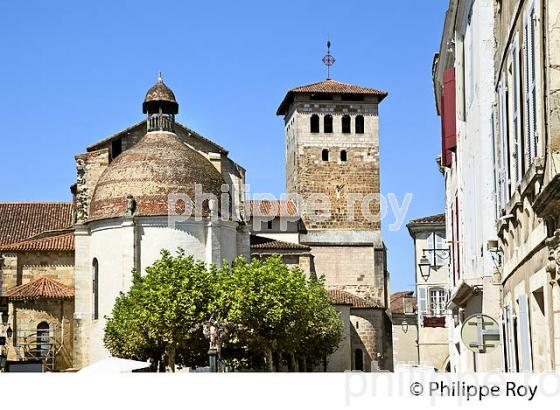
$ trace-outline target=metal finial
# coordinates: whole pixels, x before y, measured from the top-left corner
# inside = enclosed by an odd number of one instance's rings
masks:
[[[327,79],[330,79],[330,67],[334,64],[336,60],[335,59],[330,53],[330,48],[331,44],[329,40],[327,42],[327,54],[323,57],[322,61],[327,67]]]
[[[162,76],[162,72],[160,70],[159,73],[158,82],[162,82],[163,80]]]

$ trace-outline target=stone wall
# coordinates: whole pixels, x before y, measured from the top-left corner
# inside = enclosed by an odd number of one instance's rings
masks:
[[[387,328],[386,314],[383,309],[351,309],[350,319],[351,329],[352,369],[359,368],[355,362],[356,355],[355,354],[356,349],[361,349],[363,353],[363,370],[367,372],[381,370],[392,370],[392,362],[393,362],[391,341],[387,338],[391,338],[392,330]]]
[[[377,99],[360,103],[341,102],[338,95],[332,103],[305,101],[295,103],[292,114],[287,116],[285,129],[286,139],[286,164],[287,192],[300,194],[306,202],[311,194],[325,194],[331,203],[330,214],[312,212],[312,215],[302,208],[302,219],[306,229],[379,229],[379,163],[377,104]],[[310,117],[315,114],[320,116],[320,133],[310,133]],[[323,117],[328,114],[333,116],[333,133],[323,133]],[[365,129],[363,134],[355,133],[355,118],[357,114],[364,115]],[[341,119],[343,115],[351,115],[351,133],[342,133]],[[330,154],[327,162],[322,159],[322,152],[326,148]],[[340,154],[346,150],[347,160],[343,161]],[[322,216],[318,222],[309,216]],[[358,196],[367,199],[362,201],[357,200]],[[364,211],[372,215],[364,215]]]

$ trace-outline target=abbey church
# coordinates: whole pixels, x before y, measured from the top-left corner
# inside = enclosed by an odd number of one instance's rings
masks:
[[[72,202],[0,203],[0,294],[9,300],[7,360],[43,360],[49,372],[84,367],[110,355],[103,345],[104,318],[111,313],[117,295],[131,286],[133,269],[141,273],[159,257],[161,249],[175,250],[179,247],[206,263],[219,265],[240,256],[257,259],[279,254],[287,264],[300,266],[309,276],[325,275],[328,294],[344,322],[344,339],[327,361],[327,371],[363,370],[368,371],[392,370],[392,345],[386,248],[381,237],[378,106],[388,93],[374,89],[340,82],[330,79],[289,90],[275,113],[284,120],[286,191],[302,200],[253,200],[245,195],[246,169],[228,156],[228,150],[175,120],[181,108],[174,94],[160,77],[147,93],[141,108],[145,119],[91,145],[75,156],[77,182],[71,186]],[[328,212],[313,210],[306,203],[316,196],[328,199],[331,205]],[[198,194],[227,199],[227,207],[215,200],[199,200]]]

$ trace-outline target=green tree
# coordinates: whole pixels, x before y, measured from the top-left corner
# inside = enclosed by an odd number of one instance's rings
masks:
[[[232,265],[221,270],[220,280],[216,282],[217,289],[215,293],[217,297],[212,308],[222,320],[229,324],[234,330],[226,346],[242,355],[233,358],[238,360],[240,365],[248,364],[253,368],[258,368],[261,363],[265,370],[272,371],[284,360],[290,369],[294,369],[296,360],[306,362],[311,366],[334,351],[342,338],[342,323],[338,313],[330,303],[322,281],[307,280],[302,269],[288,267],[279,257],[275,256],[262,260],[255,259],[250,262],[238,258]]]
[[[146,276],[135,275],[131,288],[126,294],[122,293],[117,299],[111,317],[107,318],[104,339],[105,345],[113,356],[146,360],[150,358],[157,362],[163,356],[169,370],[174,371],[176,364],[187,366],[199,365],[205,363],[206,357],[204,348],[207,344],[204,339],[201,325],[208,317],[208,304],[212,298],[213,284],[218,271],[213,267],[207,268],[204,262],[194,260],[192,256],[185,256],[184,250],[179,250],[176,256],[172,256],[168,251],[162,250],[160,259],[146,269]]]
[[[157,362],[164,356],[169,369],[173,372],[175,365],[192,366],[207,364],[208,341],[204,337],[201,326],[212,316],[219,320],[227,333],[222,352],[224,357],[233,367],[272,371],[283,362],[293,371],[300,362],[300,370],[313,367],[336,349],[342,337],[342,323],[338,313],[331,305],[321,280],[308,280],[300,268],[289,268],[278,256],[249,262],[240,258],[218,270],[213,266],[208,267],[180,250],[175,257],[162,250],[161,258],[148,267],[144,276],[135,274],[130,290],[117,298],[111,317],[107,318],[104,340],[105,345],[114,356],[142,360],[152,359]]]

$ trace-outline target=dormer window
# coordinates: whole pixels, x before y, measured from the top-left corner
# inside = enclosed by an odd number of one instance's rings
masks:
[[[342,118],[342,133],[350,133],[351,131],[351,119],[349,115],[343,115]]]
[[[331,115],[330,114],[326,114],[324,118],[324,133],[332,133],[333,131],[333,119]]]
[[[310,132],[313,133],[319,133],[319,117],[317,114],[313,114],[310,119]]]

